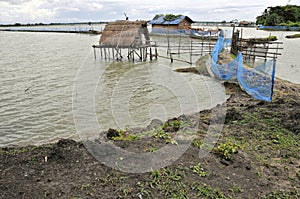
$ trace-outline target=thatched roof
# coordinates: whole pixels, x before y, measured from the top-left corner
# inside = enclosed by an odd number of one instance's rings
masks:
[[[136,47],[146,44],[150,39],[146,21],[134,21],[120,20],[122,21],[117,21],[108,23],[105,27],[101,36],[99,43],[100,45],[108,47],[117,47],[121,48]]]

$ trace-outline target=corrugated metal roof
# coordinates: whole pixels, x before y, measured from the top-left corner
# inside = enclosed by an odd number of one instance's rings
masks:
[[[154,20],[152,20],[148,23],[151,24],[156,24],[171,25],[176,25],[180,23],[180,22],[186,18],[186,19],[192,23],[194,22],[188,17],[183,15],[178,18],[178,19],[170,21],[165,21],[164,19],[165,15],[164,15],[162,16],[161,16],[158,18]]]

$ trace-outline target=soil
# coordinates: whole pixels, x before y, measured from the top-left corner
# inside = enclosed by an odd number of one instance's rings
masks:
[[[181,157],[171,165],[155,171],[143,173],[126,173],[104,165],[95,159],[86,149],[84,143],[66,139],[62,139],[55,143],[39,146],[31,146],[0,149],[0,198],[133,198],[257,198],[300,198],[300,192],[300,91],[300,85],[290,83],[282,80],[276,79],[275,83],[273,101],[269,103],[254,99],[243,91],[236,84],[225,83],[226,91],[230,96],[226,103],[227,112],[222,134],[212,151],[203,158],[199,159],[199,149],[203,143],[203,138],[209,125],[212,112],[211,110],[205,110],[190,116],[175,118],[165,123],[158,121],[153,121],[151,125],[144,129],[122,130],[108,129],[106,139],[118,146],[129,151],[148,152],[153,152],[165,145],[177,144],[172,142],[173,134],[179,130],[178,125],[198,119],[198,126],[197,137]],[[159,129],[151,136],[138,138],[139,132],[144,132],[150,129]]]

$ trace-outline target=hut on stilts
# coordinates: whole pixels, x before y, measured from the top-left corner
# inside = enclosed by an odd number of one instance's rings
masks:
[[[113,22],[109,22],[105,27],[103,31],[98,45],[93,45],[95,58],[96,58],[96,48],[100,49],[101,58],[107,59],[122,60],[124,55],[124,50],[126,55],[126,49],[127,51],[127,57],[129,61],[139,60],[142,61],[147,61],[148,54],[151,61],[154,56],[157,60],[157,48],[156,43],[151,42],[148,30],[146,21],[136,21],[120,20]]]

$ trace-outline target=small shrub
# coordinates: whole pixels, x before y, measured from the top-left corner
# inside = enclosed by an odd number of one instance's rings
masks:
[[[232,154],[234,154],[238,152],[238,149],[242,148],[241,147],[241,146],[231,142],[227,141],[228,142],[219,145],[218,147],[214,148],[214,152],[221,155],[224,159],[229,160],[231,160],[232,156]]]

